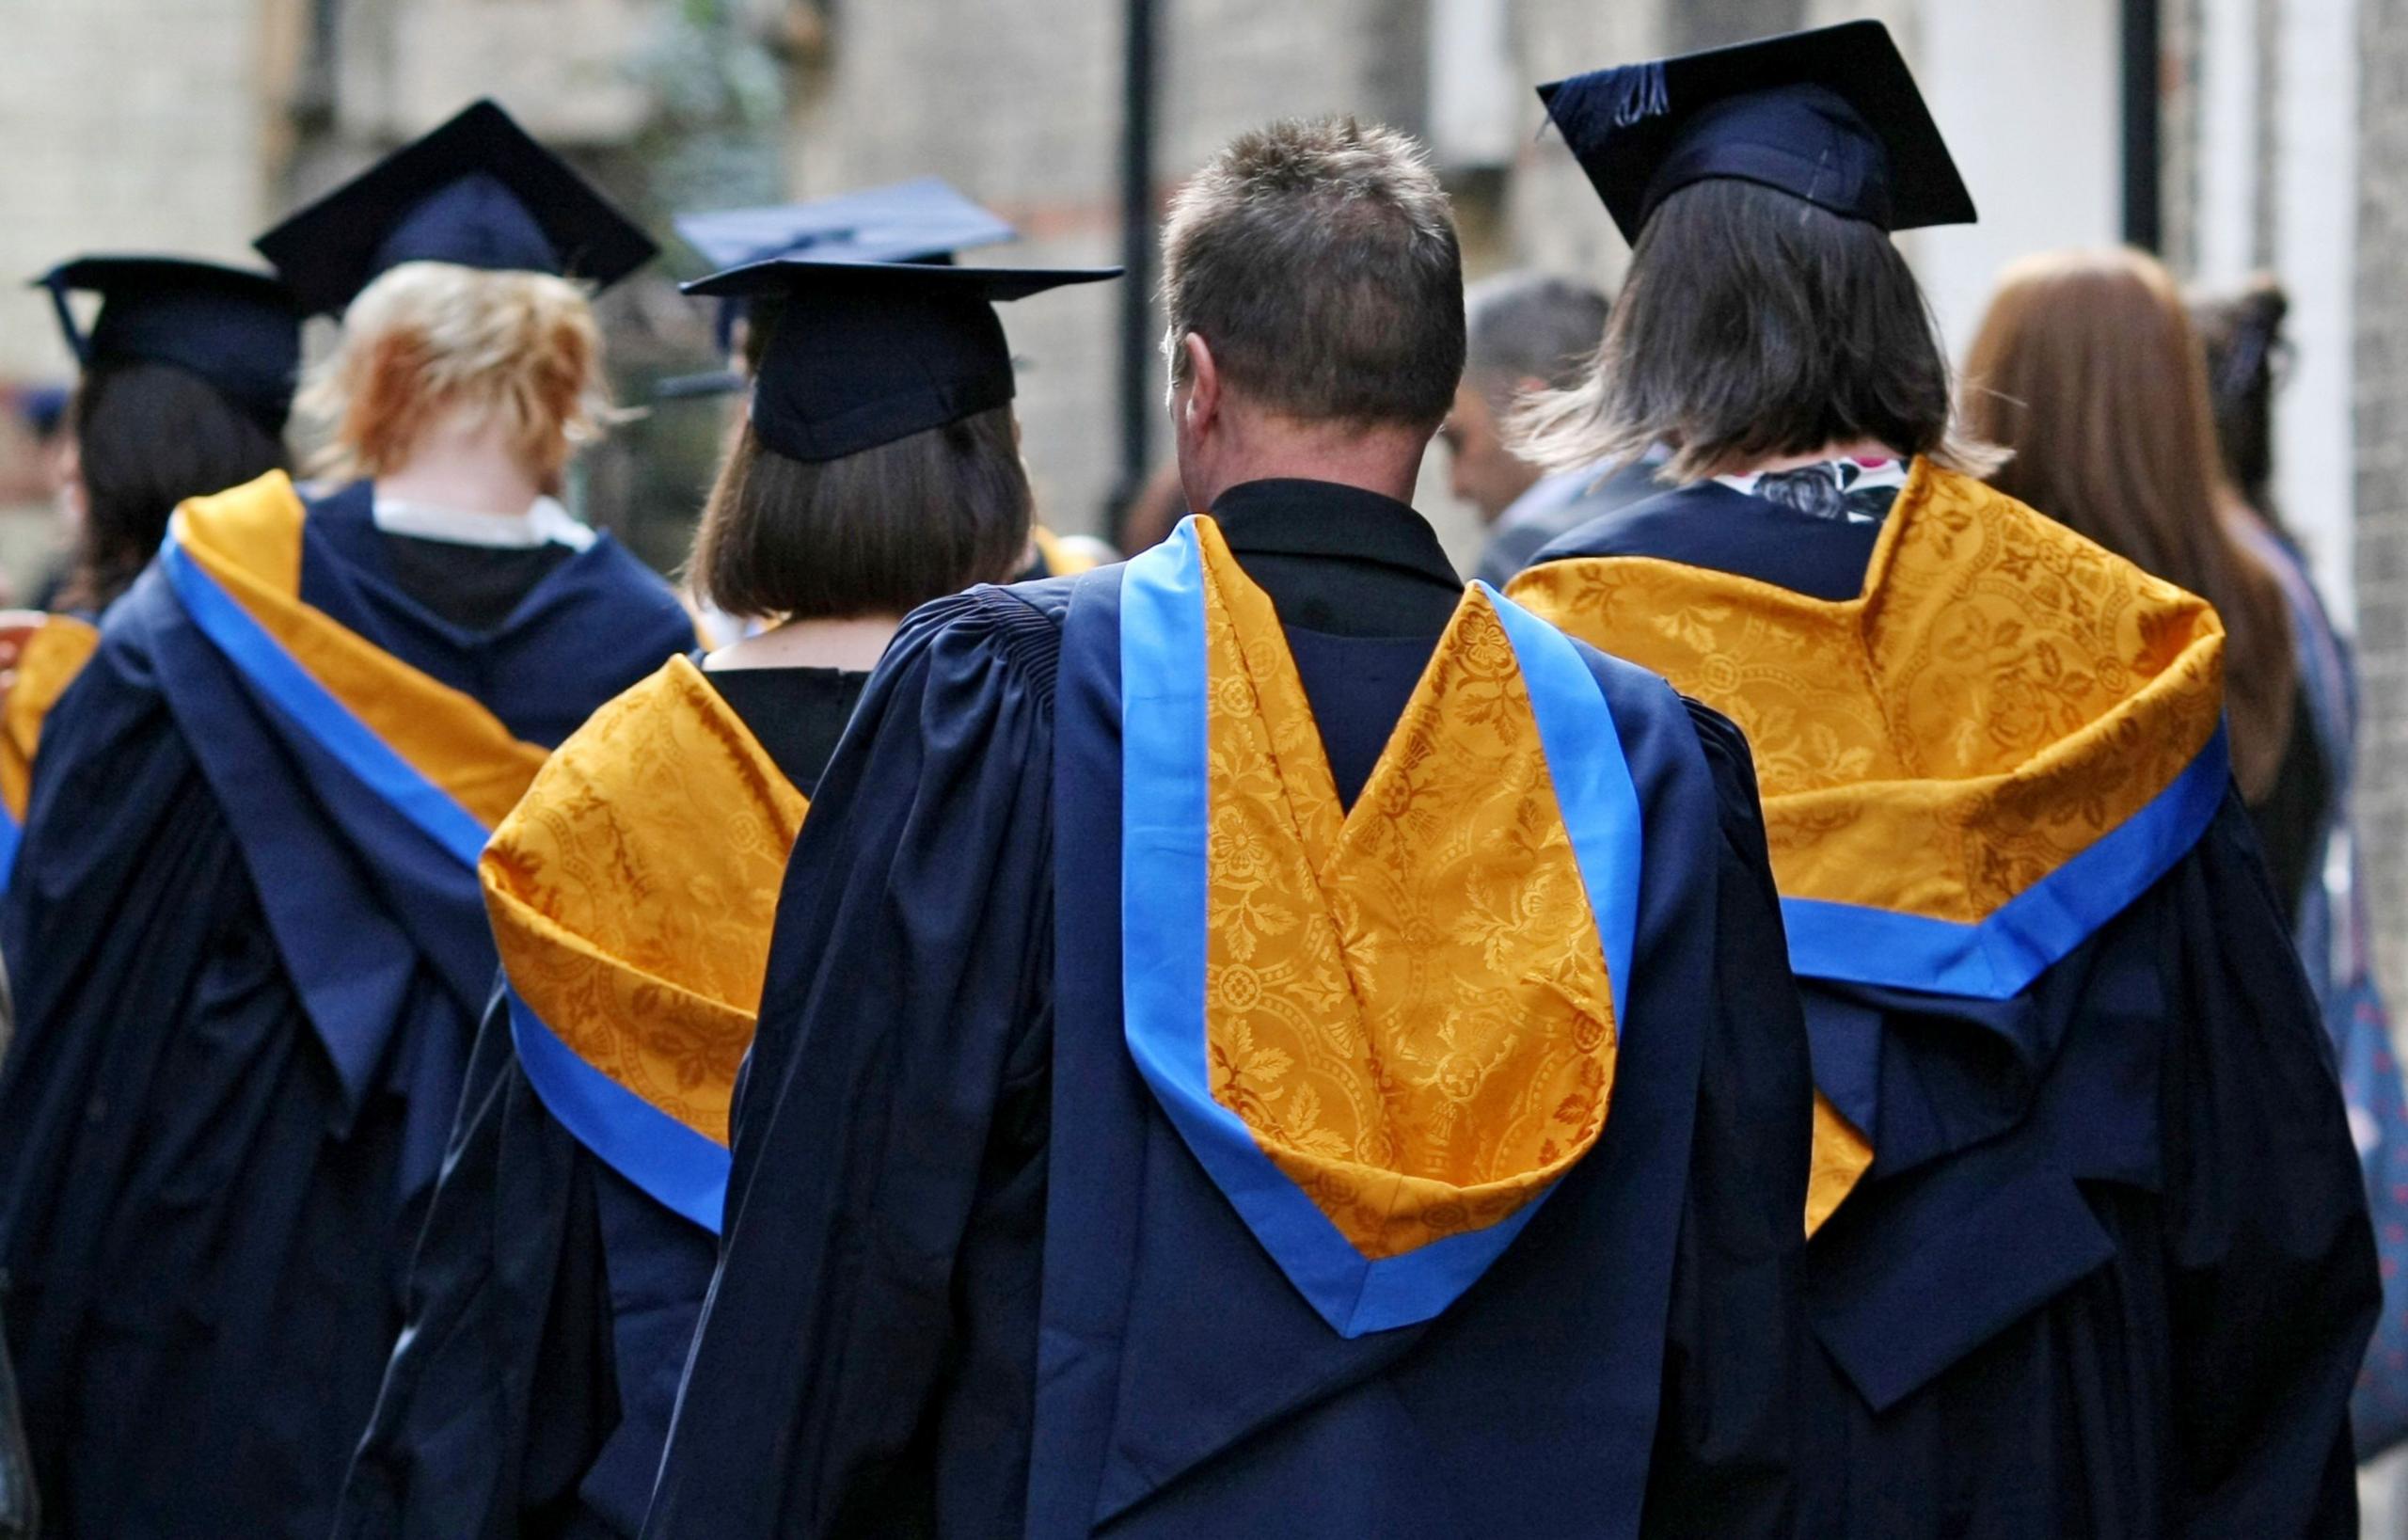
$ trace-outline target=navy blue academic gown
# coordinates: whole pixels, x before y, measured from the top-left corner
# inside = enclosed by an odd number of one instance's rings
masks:
[[[515,1053],[505,995],[497,994],[479,1033],[457,1128],[411,1267],[406,1326],[344,1488],[334,1532],[341,1540],[504,1540],[521,1535],[586,1540],[636,1535],[643,1520],[690,1338],[717,1257],[717,1236],[660,1204],[576,1139],[535,1092]],[[815,669],[752,669],[707,674],[796,789],[811,795],[866,676]]]
[[[1079,579],[974,592],[919,611],[889,652],[824,783],[788,873],[755,1049],[737,1103],[728,1233],[645,1532],[653,1537],[946,1534],[1475,1536],[1632,1532],[1672,1535],[1794,1533],[1793,1414],[1809,1079],[1744,743],[1727,723],[1633,670],[1587,654],[1612,703],[1648,818],[1631,1020],[1662,1024],[1625,1042],[1605,1135],[1481,1279],[1434,1321],[1345,1339],[1330,1328],[1270,1262],[1149,1096],[1121,1037],[1117,567]],[[1233,553],[1277,604],[1342,797],[1359,789],[1461,590],[1424,526],[1402,505],[1315,483],[1240,487],[1214,510]],[[1671,1255],[1634,1256],[1612,1242],[1652,1203],[1671,1217]],[[1598,1489],[1606,1460],[1646,1471],[1645,1491]],[[1655,1277],[1656,1315],[1621,1304]]]
[[[496,966],[473,877],[293,735],[197,627],[157,564],[109,614],[100,652],[49,720],[24,845],[0,925],[20,1017],[0,1092],[0,1252],[12,1280],[8,1318],[53,1535],[321,1537],[400,1319],[402,1268],[457,1103],[474,1024]],[[373,529],[364,484],[314,503],[306,525],[300,597],[404,662],[477,698],[520,738],[548,745],[692,638],[667,587],[606,539],[585,552],[496,553],[390,541]],[[487,623],[472,630],[413,598],[399,572],[465,619]]]
[[[1807,1532],[1877,1539],[2349,1535],[2357,1531],[2347,1400],[2379,1300],[2365,1206],[2325,1038],[2237,792],[2229,790],[2197,845],[2109,923],[2014,997],[1993,1001],[1801,978],[1818,1085],[1870,1137],[1876,1163],[1807,1249],[1813,1350],[1801,1364],[1801,1458],[1813,1480]],[[1706,483],[1661,497],[1567,535],[1540,557],[1648,556],[1772,582],[1823,599],[1856,596],[1880,527],[1824,520]]]

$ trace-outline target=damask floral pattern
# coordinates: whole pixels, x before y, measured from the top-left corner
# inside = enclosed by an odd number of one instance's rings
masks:
[[[1273,603],[1240,572],[1209,520],[1198,521],[1205,570],[1210,800],[1207,1032],[1212,1094],[1245,1123],[1262,1152],[1304,1190],[1363,1255],[1377,1260],[1500,1221],[1529,1203],[1594,1144],[1608,1114],[1617,1046],[1609,986],[1596,927],[1553,791],[1526,685],[1491,601],[1468,592],[1353,811],[1343,809]]]
[[[1541,564],[1515,580],[1514,597],[1576,636],[1665,675],[1676,687],[1734,717],[1752,744],[1777,879],[1784,896],[1861,904],[1963,923],[1981,920],[2131,817],[2192,763],[2215,730],[2221,710],[2222,627],[2209,606],[1973,480],[1918,462],[1886,524],[1861,596],[1842,603],[1817,600],[1757,581],[1646,558],[1587,558]]]
[[[1541,564],[1515,579],[1513,597],[1577,637],[1663,674],[1680,690],[1730,715],[1750,737],[1776,879],[1783,897],[1849,903],[1967,924],[1984,919],[2138,812],[2194,761],[2215,732],[2221,709],[2223,628],[2210,607],[1978,482],[1918,461],[1890,513],[1859,597],[1824,602],[1751,579],[1647,558],[1583,558]],[[1872,1164],[1866,1137],[1818,1094],[1808,1230],[1820,1226]]]
[[[480,871],[505,970],[516,993],[579,1057],[653,1106],[723,1145],[735,1076],[752,1041],[784,867],[808,806],[708,682],[682,657],[603,708],[559,750],[488,846]]]

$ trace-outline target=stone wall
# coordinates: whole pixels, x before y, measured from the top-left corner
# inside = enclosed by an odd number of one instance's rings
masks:
[[[0,144],[6,148],[6,217],[0,220],[0,380],[67,379],[71,364],[43,296],[21,283],[62,258],[88,250],[179,251],[240,261],[270,196],[267,160],[275,119],[262,87],[271,52],[268,8],[258,0],[73,0],[8,7],[6,45],[0,47]]]
[[[2362,862],[2374,917],[2378,961],[2396,1017],[2408,1003],[2408,276],[2400,255],[2408,250],[2408,0],[2363,0],[2360,14],[2360,119],[2355,375],[2356,617],[2364,718],[2356,799]]]

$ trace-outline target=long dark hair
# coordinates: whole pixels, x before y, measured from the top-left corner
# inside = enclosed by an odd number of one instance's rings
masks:
[[[63,609],[101,611],[125,591],[159,548],[170,513],[183,500],[227,489],[289,465],[284,443],[198,375],[170,365],[147,361],[98,362],[81,379],[69,413],[85,494],[85,517],[71,573],[57,601]]]
[[[2290,306],[2286,292],[2272,278],[2259,278],[2230,297],[2194,299],[2191,313],[2207,353],[2209,388],[2218,442],[2226,474],[2245,502],[2271,525],[2282,527],[2273,494],[2273,403],[2289,343],[2282,331]]]
[[[1560,469],[1636,458],[1660,444],[1673,451],[1665,476],[1680,483],[1738,470],[1764,460],[1867,440],[1978,475],[1996,462],[1994,452],[1955,432],[1948,363],[1927,304],[1902,255],[1882,230],[1752,183],[1719,178],[1693,183],[1668,197],[1642,230],[1590,373],[1578,386],[1534,396],[1513,424],[1525,455]]]
[[[2234,522],[2246,516],[2223,474],[2214,438],[2204,355],[2173,280],[2156,260],[2131,250],[2043,254],[2008,269],[1969,357],[1969,414],[1978,429],[2017,452],[1991,479],[2000,489],[2214,606],[2227,632],[2226,682],[2235,772],[2245,797],[2257,802],[2271,790],[2289,738],[2299,683],[2286,604],[2278,581],[2242,540]]]

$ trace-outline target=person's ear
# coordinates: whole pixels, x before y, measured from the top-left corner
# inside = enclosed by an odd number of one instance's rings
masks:
[[[1183,421],[1181,425],[1191,432],[1203,431],[1217,415],[1220,392],[1217,364],[1207,341],[1193,331],[1183,334],[1180,341],[1185,366],[1187,390],[1182,408]]]

